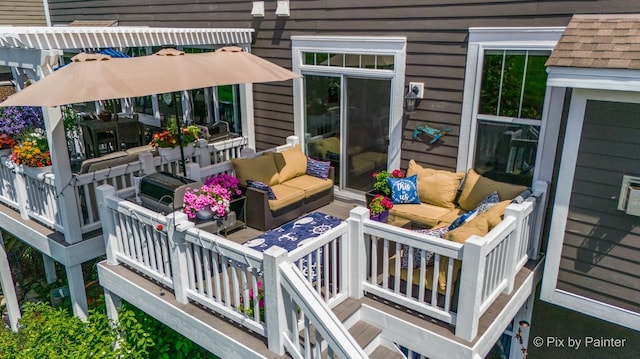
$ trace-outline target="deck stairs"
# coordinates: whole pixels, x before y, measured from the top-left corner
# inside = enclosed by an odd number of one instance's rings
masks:
[[[333,312],[337,317],[349,331],[349,332],[364,351],[372,359],[400,359],[407,358],[391,343],[384,343],[383,333],[382,329],[368,323],[360,318],[359,311],[362,302],[354,299],[350,298],[333,308]],[[322,353],[322,358],[328,358],[326,348]],[[310,344],[313,346],[317,345],[313,339]],[[316,338],[311,328],[312,333],[311,338]],[[304,340],[302,333],[301,334],[301,340]]]

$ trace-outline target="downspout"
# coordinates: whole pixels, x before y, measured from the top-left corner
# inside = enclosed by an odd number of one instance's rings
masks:
[[[43,0],[43,6],[45,15],[46,25],[47,27],[51,27],[52,26],[51,21],[50,13],[49,9],[48,0]]]

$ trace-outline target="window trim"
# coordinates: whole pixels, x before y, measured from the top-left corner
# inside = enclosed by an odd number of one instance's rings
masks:
[[[292,36],[292,71],[299,74],[355,76],[384,78],[391,80],[391,86],[389,136],[388,168],[395,168],[400,166],[402,135],[403,98],[405,94],[405,85],[406,47],[407,37],[363,36]],[[384,69],[369,69],[357,68],[307,65],[303,65],[303,52],[336,52],[340,53],[390,55],[394,56],[394,70]],[[303,78],[293,79],[294,127],[294,133],[300,140],[302,148],[305,148],[304,123],[304,89]]]
[[[484,52],[488,50],[533,50],[552,51],[566,27],[534,27],[512,28],[471,28],[469,30],[469,36],[463,95],[463,103],[461,115],[460,131],[457,164],[457,171],[464,172],[473,167],[476,141],[475,135],[477,128],[478,111],[480,98],[480,88],[482,81],[482,77]],[[530,124],[531,120],[512,118],[513,123],[524,124]],[[535,124],[542,125],[545,121],[546,112],[540,121],[534,120]],[[495,120],[487,115],[479,114],[482,119]],[[499,122],[508,122],[510,118],[500,117]]]

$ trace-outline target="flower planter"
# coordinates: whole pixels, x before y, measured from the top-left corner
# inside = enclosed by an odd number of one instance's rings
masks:
[[[377,222],[387,223],[389,214],[389,211],[385,211],[376,215],[371,215],[370,218],[372,220],[379,221]]]
[[[161,157],[170,158],[177,158],[179,159],[181,155],[179,145],[174,147],[164,148],[158,148],[158,153]],[[193,156],[194,152],[194,147],[193,143],[189,143],[188,145],[183,147],[185,157]]]
[[[371,191],[365,192],[365,194],[366,206],[368,207],[371,202],[375,197],[378,194],[382,194],[382,193],[375,190],[369,190]]]
[[[4,149],[0,149],[0,157],[6,157],[10,156],[13,150],[12,148],[2,148]]]
[[[20,167],[20,172],[21,172],[27,177],[37,179],[43,179],[46,174],[51,174],[53,173],[52,166],[37,167],[33,167],[24,165],[18,165],[19,169]]]

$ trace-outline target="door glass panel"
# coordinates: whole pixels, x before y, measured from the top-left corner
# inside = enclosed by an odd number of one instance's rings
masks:
[[[387,80],[352,78],[346,78],[347,90],[345,118],[346,122],[345,147],[347,152],[342,157],[344,161],[342,170],[344,174],[345,186],[340,187],[360,191],[366,191],[372,188],[372,180],[371,173],[387,169],[387,141],[389,128],[390,96],[391,81]]]
[[[335,180],[338,185],[339,181],[340,150],[341,146],[340,139],[340,113],[341,115],[340,94],[341,82],[340,77],[317,76],[313,75],[304,75],[305,93],[305,124],[306,148],[308,156],[315,159],[326,161],[330,161],[336,172]]]

